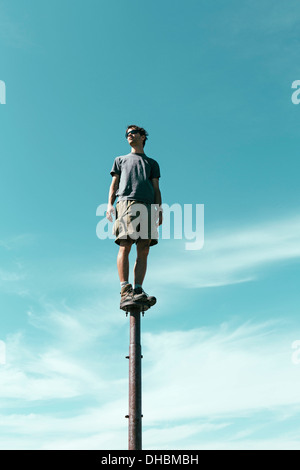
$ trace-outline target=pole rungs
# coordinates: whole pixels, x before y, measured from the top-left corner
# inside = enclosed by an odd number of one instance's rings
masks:
[[[125,415],[125,418],[128,419],[129,419],[130,416],[129,415]],[[141,418],[143,418],[143,414],[142,413]]]

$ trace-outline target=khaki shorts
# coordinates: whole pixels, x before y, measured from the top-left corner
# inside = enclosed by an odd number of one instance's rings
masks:
[[[121,240],[126,240],[131,239],[135,243],[139,240],[151,240],[150,246],[156,245],[158,242],[158,231],[156,223],[157,217],[157,212],[154,204],[149,204],[133,200],[119,200],[116,205],[116,219],[113,228],[113,233],[116,237],[115,241],[119,246]]]

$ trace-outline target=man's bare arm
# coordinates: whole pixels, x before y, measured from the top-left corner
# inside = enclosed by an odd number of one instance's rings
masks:
[[[159,185],[159,180],[160,179],[156,178],[151,179],[154,190],[154,202],[157,206],[158,212],[158,225],[161,225],[163,220],[162,207],[161,208],[162,200],[161,193]]]
[[[108,220],[112,222],[112,214],[115,215],[115,210],[113,205],[116,199],[116,193],[119,187],[120,176],[116,174],[114,174],[112,180],[112,182],[110,186],[108,200],[108,204],[106,216]]]

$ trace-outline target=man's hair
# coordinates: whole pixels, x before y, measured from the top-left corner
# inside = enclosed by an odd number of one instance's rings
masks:
[[[126,131],[127,132],[130,128],[138,130],[141,136],[145,135],[145,138],[143,142],[143,147],[144,147],[146,143],[147,137],[149,135],[147,131],[143,128],[136,125],[131,125],[127,126]]]

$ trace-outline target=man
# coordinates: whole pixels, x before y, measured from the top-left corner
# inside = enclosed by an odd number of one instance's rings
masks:
[[[162,224],[161,194],[159,186],[160,170],[158,163],[144,153],[144,148],[148,134],[144,129],[133,124],[127,127],[125,136],[131,148],[131,152],[127,155],[116,157],[111,171],[112,181],[109,192],[107,212],[106,217],[112,222],[112,215],[116,216],[113,232],[116,237],[115,242],[120,246],[117,258],[117,265],[121,288],[121,295],[120,308],[125,309],[131,305],[145,303],[150,307],[156,303],[156,298],[146,294],[142,287],[147,268],[147,260],[150,247],[158,243],[158,234],[157,227]],[[133,243],[136,243],[137,256],[134,268],[134,286],[129,281],[129,255]],[[115,211],[113,204],[118,196],[118,200]]]

